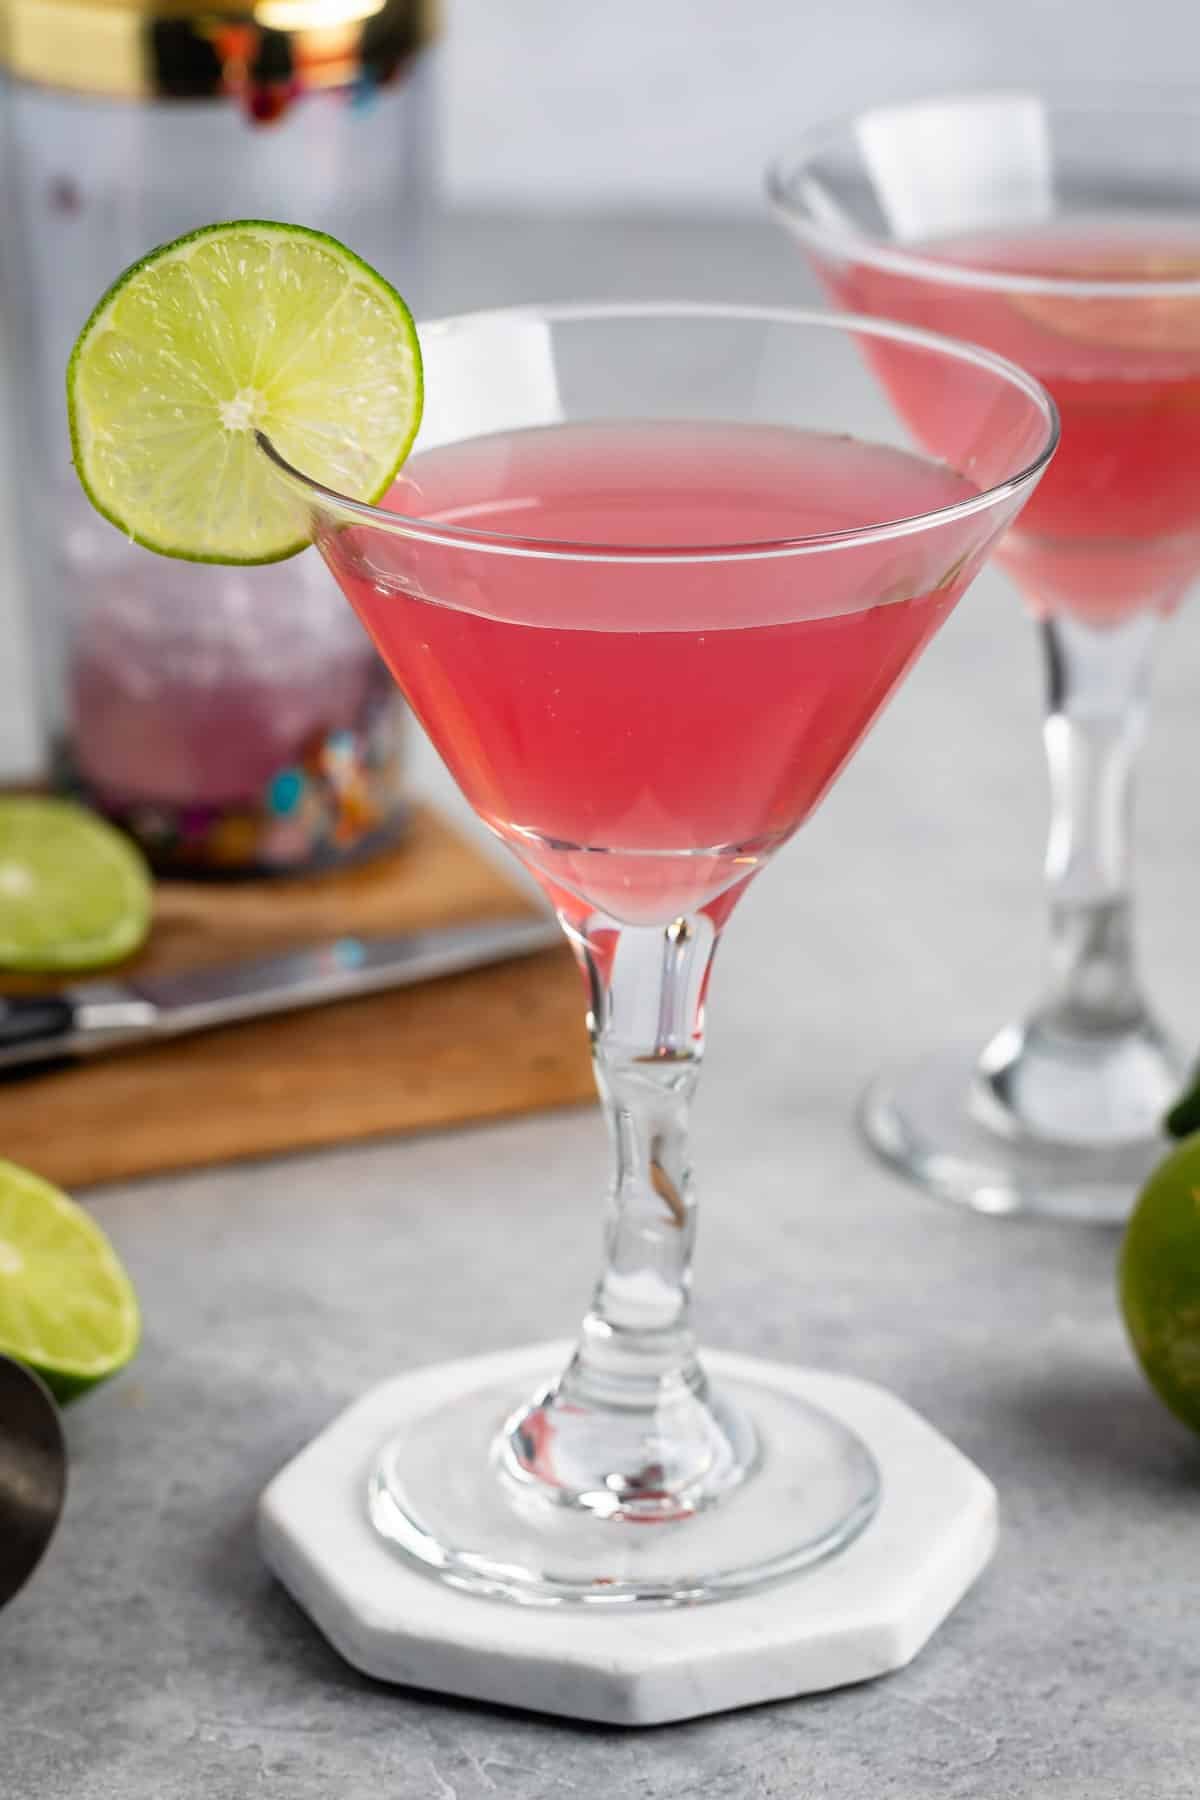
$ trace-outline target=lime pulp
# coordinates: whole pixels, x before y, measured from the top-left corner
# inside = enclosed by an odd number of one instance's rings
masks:
[[[388,489],[419,428],[423,393],[420,352],[411,315],[396,290],[351,251],[324,233],[265,220],[208,226],[153,251],[124,273],[99,301],[74,347],[67,372],[68,411],[76,472],[92,504],[128,537],[165,555],[199,561],[262,563],[293,555],[310,541],[306,510],[259,449],[257,434],[263,432],[282,456],[315,480],[351,498],[374,502]]]
[[[104,1233],[90,1216],[56,1188],[22,1167],[0,1160],[0,1351],[37,1371],[60,1401],[72,1399],[125,1366],[136,1352],[140,1334],[140,1314],[132,1284]]]
[[[147,934],[152,914],[152,887],[146,864],[137,848],[117,830],[73,803],[32,796],[0,797],[0,968],[54,972],[82,971],[119,961],[137,949]]]

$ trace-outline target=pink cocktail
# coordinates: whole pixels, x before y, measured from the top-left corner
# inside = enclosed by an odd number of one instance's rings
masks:
[[[1037,615],[1061,609],[1092,625],[1116,624],[1145,608],[1171,610],[1200,571],[1200,291],[1159,296],[1152,284],[1176,280],[1200,284],[1200,218],[1190,233],[1172,221],[1100,221],[1069,225],[1053,220],[1040,227],[950,236],[919,247],[951,280],[940,280],[860,263],[830,264],[830,286],[847,310],[900,319],[990,346],[1039,376],[1058,404],[1063,435],[1054,466],[999,551]],[[885,348],[875,358],[881,376],[916,430],[939,397],[890,365]],[[1151,284],[1144,296],[1077,296],[1070,283]],[[1016,287],[954,284],[955,269],[1016,278]]]
[[[956,396],[938,442],[915,450],[858,380],[858,334],[826,315],[727,308],[532,309],[446,321],[424,328],[426,414],[414,453],[383,507],[363,506],[321,490],[262,443],[307,509],[315,540],[467,797],[550,894],[587,980],[592,1047],[614,1155],[603,1270],[568,1367],[528,1398],[492,1383],[435,1408],[381,1450],[368,1487],[374,1525],[397,1549],[452,1586],[529,1603],[623,1607],[714,1599],[773,1581],[849,1543],[878,1505],[878,1469],[856,1432],[755,1371],[711,1389],[689,1328],[690,1261],[695,1222],[686,1125],[704,1042],[704,1003],[714,951],[740,894],[820,800],[898,680],[950,610],[1045,468],[1057,435],[1053,408],[1037,384],[1000,359],[905,328],[867,328],[903,362],[936,364]]]
[[[1143,998],[1133,951],[1129,828],[1132,773],[1145,719],[1150,651],[1162,616],[1173,613],[1200,571],[1200,108],[1179,100],[1153,105],[1117,91],[1063,100],[1018,90],[881,108],[811,132],[770,170],[770,192],[780,219],[801,242],[828,295],[847,312],[907,321],[989,347],[1037,375],[1057,402],[1063,431],[1055,465],[998,551],[1040,627],[1047,669],[1046,745],[1053,811],[1046,863],[1051,922],[1051,978],[1042,1000],[986,1044],[926,1053],[870,1090],[862,1113],[867,1140],[889,1163],[943,1196],[990,1212],[1039,1211],[1086,1219],[1120,1220],[1167,1143],[1162,1122],[1183,1084],[1186,1062]],[[936,443],[953,396],[931,371],[902,366],[887,345],[864,339],[863,356],[920,444]]]
[[[977,535],[968,524],[946,529],[901,566],[891,540],[861,554],[848,583],[825,561],[744,565],[715,578],[692,562],[649,561],[565,595],[562,570],[551,560],[495,562],[481,610],[430,604],[422,594],[346,570],[343,585],[413,708],[481,817],[541,874],[629,921],[659,921],[700,906],[749,873],[810,814],[895,684],[952,607],[972,574]],[[554,542],[587,541],[614,548],[751,544],[854,529],[947,508],[978,493],[963,475],[900,449],[769,425],[640,421],[628,424],[563,424],[460,443],[416,456],[383,504],[397,513]]]

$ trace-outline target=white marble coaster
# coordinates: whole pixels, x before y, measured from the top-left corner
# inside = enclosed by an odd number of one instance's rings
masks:
[[[901,1667],[913,1658],[988,1563],[996,1538],[996,1497],[991,1483],[956,1448],[894,1395],[865,1381],[711,1352],[704,1361],[714,1379],[739,1376],[789,1388],[844,1419],[868,1443],[880,1466],[884,1493],[876,1518],[849,1548],[822,1564],[761,1592],[689,1607],[612,1612],[521,1605],[457,1593],[409,1565],[376,1535],[366,1512],[366,1483],[376,1452],[405,1418],[496,1379],[512,1381],[514,1399],[562,1364],[567,1346],[544,1346],[420,1369],[374,1388],[340,1416],[272,1481],[259,1503],[260,1542],[269,1565],[347,1661],[378,1679],[518,1707],[614,1724],[652,1725],[861,1681]]]

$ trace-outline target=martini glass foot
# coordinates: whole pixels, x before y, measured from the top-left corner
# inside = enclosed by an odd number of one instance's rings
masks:
[[[927,1054],[876,1078],[860,1105],[859,1124],[868,1145],[886,1164],[938,1197],[989,1215],[1032,1214],[1098,1224],[1120,1224],[1127,1218],[1142,1182],[1170,1147],[1159,1122],[1182,1087],[1184,1059],[1153,1027],[1145,1026],[1101,1044],[1048,1042],[1034,1027],[1005,1029],[982,1054],[967,1046]]]
[[[707,1470],[684,1466],[673,1471],[672,1420],[648,1421],[640,1468],[598,1470],[584,1488],[556,1495],[543,1481],[524,1479],[512,1446],[528,1445],[531,1422],[552,1437],[553,1388],[504,1422],[515,1398],[510,1383],[480,1387],[457,1403],[412,1420],[382,1451],[370,1480],[369,1505],[375,1528],[410,1560],[457,1589],[533,1604],[617,1607],[693,1603],[756,1589],[815,1563],[846,1546],[874,1516],[881,1486],[874,1457],[850,1427],[781,1386],[751,1379],[727,1380],[707,1404],[718,1425]],[[608,1421],[573,1408],[561,1424],[580,1427],[574,1466],[591,1450],[602,1455]]]

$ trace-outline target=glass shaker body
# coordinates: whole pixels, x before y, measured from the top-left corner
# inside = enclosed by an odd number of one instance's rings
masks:
[[[64,372],[73,341],[99,295],[123,268],[157,244],[217,219],[255,216],[306,223],[343,238],[421,305],[435,173],[435,53],[424,12],[396,0],[333,43],[291,27],[321,13],[319,0],[273,0],[289,31],[265,31],[241,18],[143,23],[135,74],[108,66],[98,43],[91,67],[78,68],[78,49],[61,77],[102,91],[53,84],[36,55],[9,49],[5,311],[17,427],[14,471],[47,771],[134,833],[161,871],[228,874],[303,869],[366,853],[403,829],[404,710],[377,656],[315,553],[260,568],[197,566],[161,558],[130,544],[88,506],[71,469],[64,408]],[[17,22],[43,0],[14,0]],[[121,31],[138,16],[113,6]],[[107,12],[89,0],[88,19]]]

